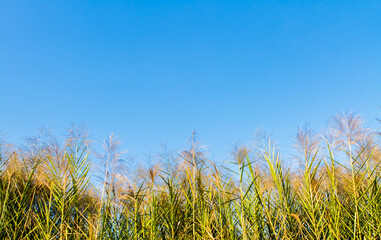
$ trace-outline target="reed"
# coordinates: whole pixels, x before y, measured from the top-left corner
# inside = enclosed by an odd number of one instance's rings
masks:
[[[112,135],[105,140],[104,154],[94,154],[85,131],[72,130],[62,145],[52,137],[29,139],[27,147],[15,147],[2,141],[0,159],[1,166],[0,179],[0,239],[194,239],[381,239],[381,190],[380,145],[377,133],[365,127],[360,116],[348,113],[332,117],[330,124],[320,135],[307,128],[298,130],[295,140],[295,148],[294,167],[288,167],[289,163],[283,161],[281,153],[268,138],[256,145],[239,146],[233,151],[232,164],[218,164],[207,157],[207,152],[198,142],[195,133],[191,136],[190,147],[176,154],[169,154],[155,165],[140,170],[138,174],[124,168],[118,140]],[[92,162],[100,162],[101,172],[98,176],[102,184],[95,184],[92,177]]]

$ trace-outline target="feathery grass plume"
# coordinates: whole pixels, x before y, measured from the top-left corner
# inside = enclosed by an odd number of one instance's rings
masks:
[[[207,152],[193,132],[189,148],[177,153],[166,150],[161,155],[158,164],[151,163],[148,167],[132,171],[123,167],[122,153],[119,149],[119,140],[111,135],[104,141],[105,153],[100,155],[103,168],[101,186],[91,183],[90,178],[92,156],[91,143],[85,130],[73,127],[63,142],[46,131],[34,138],[29,138],[25,146],[19,147],[3,142],[1,146],[0,199],[0,239],[154,239],[318,239],[381,239],[380,143],[375,131],[365,127],[360,117],[353,114],[341,114],[332,119],[324,138],[317,138],[318,134],[308,128],[298,130],[295,141],[296,158],[302,163],[297,171],[292,172],[285,164],[280,151],[271,140],[262,133],[255,145],[238,145],[233,154],[235,167],[231,165],[218,164],[207,156]]]
[[[324,213],[326,210],[322,203],[323,197],[320,190],[322,183],[322,176],[319,176],[319,169],[321,161],[318,156],[319,148],[319,139],[313,130],[307,127],[303,129],[299,128],[297,134],[296,133],[295,145],[302,168],[302,176],[299,178],[301,181],[298,193],[298,197],[303,211],[298,220],[302,219],[304,224],[302,225],[304,234],[306,236],[310,239],[318,239],[322,238],[322,231],[324,227]]]

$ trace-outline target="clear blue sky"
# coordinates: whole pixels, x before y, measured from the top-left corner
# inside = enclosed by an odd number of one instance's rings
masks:
[[[11,142],[21,142],[23,137],[35,134],[38,127],[47,127],[60,136],[73,123],[86,124],[92,136],[99,141],[112,131],[122,139],[124,148],[141,157],[148,151],[157,152],[161,142],[166,142],[171,149],[186,146],[186,138],[196,129],[203,143],[208,145],[212,156],[223,158],[236,140],[249,141],[258,126],[270,132],[281,145],[289,148],[298,126],[308,123],[317,128],[325,123],[331,115],[347,110],[352,110],[363,115],[371,122],[380,117],[381,95],[381,1],[142,1],[0,1],[0,128]]]

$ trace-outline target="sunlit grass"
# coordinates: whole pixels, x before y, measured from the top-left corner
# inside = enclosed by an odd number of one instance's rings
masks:
[[[61,146],[53,137],[47,137],[44,141],[29,139],[27,146],[22,148],[3,143],[1,150],[0,205],[0,239],[381,239],[381,220],[380,145],[377,133],[364,127],[361,118],[353,114],[345,114],[334,117],[321,136],[308,128],[298,130],[295,140],[295,155],[292,168],[282,160],[281,153],[267,137],[254,146],[238,146],[232,153],[233,164],[220,165],[208,158],[205,149],[198,143],[193,133],[189,148],[176,154],[162,154],[161,162],[135,172],[124,168],[118,140],[112,136],[105,140],[105,154],[92,154],[91,145],[84,131],[72,131]],[[101,184],[95,184],[89,180],[93,162],[98,162],[102,171],[98,174]]]

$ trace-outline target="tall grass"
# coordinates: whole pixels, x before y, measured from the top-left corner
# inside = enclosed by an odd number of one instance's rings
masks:
[[[160,163],[134,173],[123,167],[117,139],[111,136],[105,140],[105,154],[92,154],[91,143],[83,131],[71,131],[62,145],[52,137],[30,139],[25,147],[15,147],[2,142],[0,160],[1,165],[0,180],[0,239],[244,239],[381,239],[381,197],[380,146],[376,132],[364,127],[361,118],[353,114],[344,114],[332,118],[331,123],[320,135],[309,129],[299,129],[295,139],[295,156],[292,160],[293,167],[288,167],[274,143],[265,138],[259,145],[237,147],[232,154],[233,163],[220,165],[208,158],[205,150],[193,134],[189,148],[176,154],[163,154]],[[101,184],[89,179],[93,173],[91,161],[100,163],[102,171],[98,174]]]

